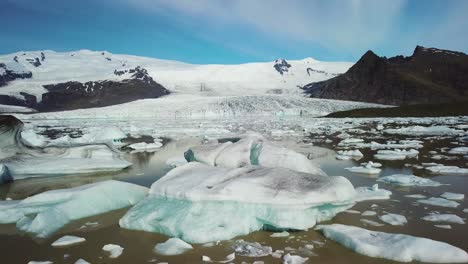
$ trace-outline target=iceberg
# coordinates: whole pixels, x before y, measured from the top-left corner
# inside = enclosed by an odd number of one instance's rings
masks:
[[[437,263],[463,263],[468,262],[468,254],[463,250],[446,243],[424,238],[401,234],[395,234],[382,232],[372,231],[357,227],[338,224],[333,224],[319,227],[324,236],[335,241],[344,246],[358,253],[366,256],[386,259],[403,262],[409,262],[413,261]]]
[[[465,221],[460,217],[456,215],[452,214],[438,214],[434,213],[423,217],[421,219],[426,221],[439,222],[453,223],[460,224],[465,224]]]
[[[440,195],[443,198],[450,200],[463,200],[465,195],[463,194],[448,192],[444,192],[444,193]]]
[[[228,239],[263,229],[283,231],[289,229],[303,230],[312,227],[318,222],[330,219],[339,212],[344,211],[354,204],[355,191],[351,183],[342,176],[330,177],[299,172],[283,168],[269,168],[254,166],[235,168],[212,167],[198,162],[191,162],[187,164],[173,169],[151,186],[149,196],[131,209],[120,220],[120,226],[124,228],[159,233],[178,238],[190,243],[203,243]]]
[[[284,255],[282,259],[283,260],[283,264],[302,264],[307,262],[309,258],[307,256],[306,258],[296,255],[292,255],[289,253],[285,255]]]
[[[413,149],[405,150],[396,149],[394,150],[379,150],[374,156],[374,158],[381,160],[403,160],[407,158],[410,158],[417,157],[419,153],[419,151]]]
[[[256,242],[249,242],[242,240],[237,240],[231,246],[235,253],[240,256],[253,257],[262,257],[267,256],[272,254],[272,247],[268,246],[262,246],[260,243]]]
[[[86,239],[81,237],[66,235],[68,236],[64,236],[55,241],[50,245],[53,247],[62,247],[69,246],[82,243],[86,241]]]
[[[395,175],[383,176],[385,177],[380,177],[377,181],[393,184],[401,186],[417,186],[434,187],[441,186],[442,184],[438,182],[428,179],[412,175],[398,174],[393,174]]]
[[[0,223],[4,224],[9,223],[16,223],[16,227],[21,231],[29,233],[37,237],[44,238],[48,237],[70,222],[83,218],[127,207],[135,204],[147,196],[148,188],[128,183],[111,180],[81,186],[68,189],[61,189],[48,191],[32,196],[20,201],[4,201],[0,202],[0,208],[4,207],[0,212]]]
[[[426,167],[426,171],[427,169],[430,173],[437,174],[468,174],[468,168],[460,168],[456,166],[447,166],[442,165],[438,166],[432,166]]]
[[[407,222],[407,220],[405,216],[397,214],[393,214],[389,213],[391,214],[387,214],[380,216],[379,215],[379,219],[384,222],[391,225],[405,225]]]
[[[357,187],[356,190],[357,194],[355,198],[356,203],[357,202],[369,200],[383,200],[390,199],[392,192],[384,189],[380,189],[377,184],[375,184],[371,187]]]
[[[252,165],[257,165],[272,168],[279,167],[307,173],[325,175],[325,173],[316,165],[311,162],[306,156],[289,149],[282,147],[276,146],[264,139],[261,135],[253,134],[234,143],[230,142],[226,142],[221,144],[205,145],[190,148],[185,154],[186,160],[190,162],[195,161],[207,164],[208,165],[229,168],[237,168]]]
[[[340,160],[357,159],[359,159],[363,157],[364,155],[360,152],[361,151],[357,149],[355,150],[342,150],[337,152],[336,158]]]
[[[110,258],[114,259],[119,257],[123,252],[124,248],[118,245],[112,244],[108,244],[104,246],[103,246],[102,250],[107,252],[109,254],[109,258]]]
[[[193,249],[193,247],[189,244],[182,240],[178,238],[170,238],[165,242],[156,244],[154,248],[154,252],[159,253],[157,254],[169,256],[182,254],[187,251]]]
[[[364,174],[378,174],[382,171],[380,170],[382,169],[374,167],[372,164],[369,163],[364,166],[350,167],[345,169],[352,172]]]
[[[449,200],[442,198],[432,197],[428,199],[425,199],[417,200],[417,202],[424,204],[436,206],[445,207],[455,208],[459,206],[460,204],[457,202]]]

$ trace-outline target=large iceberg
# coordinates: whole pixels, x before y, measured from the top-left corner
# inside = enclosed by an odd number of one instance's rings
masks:
[[[468,262],[468,254],[463,250],[446,243],[424,238],[401,234],[396,234],[372,231],[357,227],[349,226],[338,224],[322,226],[320,228],[325,236],[358,253],[371,257],[383,258],[403,262],[409,262],[413,261],[437,263],[464,263]]]
[[[282,147],[277,146],[267,141],[261,135],[253,134],[234,143],[228,142],[220,144],[206,145],[191,148],[185,154],[187,161],[198,161],[209,165],[230,168],[237,168],[252,165],[257,165],[270,168],[279,167],[307,173],[325,175],[325,174],[319,167],[308,160],[306,156],[292,150]]]
[[[344,177],[331,177],[300,172],[284,168],[270,168],[255,166],[236,168],[213,167],[199,162],[190,162],[171,171],[152,185],[148,197],[132,208],[120,221],[120,226],[125,228],[160,233],[173,237],[177,237],[191,243],[202,243],[228,239],[262,229],[277,230],[295,229],[302,230],[312,227],[318,222],[330,219],[336,214],[352,206],[356,193],[351,183]]]
[[[16,223],[16,227],[20,230],[42,238],[48,237],[67,224],[75,220],[131,206],[144,198],[148,192],[148,188],[124,182],[110,180],[81,186],[68,189],[61,189],[48,191],[32,196],[20,201],[0,201],[0,223],[4,224],[9,223]]]

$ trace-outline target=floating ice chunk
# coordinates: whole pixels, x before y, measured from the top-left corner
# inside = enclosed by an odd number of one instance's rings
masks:
[[[347,138],[343,140],[338,143],[338,146],[342,146],[354,143],[360,143],[365,141],[363,139],[353,138]]]
[[[405,195],[405,197],[410,198],[419,199],[423,199],[428,198],[424,195],[420,194],[411,194],[409,195]]]
[[[373,167],[371,163],[370,165],[369,163],[365,165],[365,166],[345,168],[346,170],[357,173],[368,174],[379,174],[381,171],[381,169]]]
[[[277,233],[275,233],[271,234],[270,237],[287,237],[291,234],[289,232],[285,231]]]
[[[146,196],[148,189],[144,187],[128,183],[111,180],[90,184],[68,189],[62,189],[47,191],[27,198],[13,205],[9,200],[0,204],[7,204],[8,208],[4,210],[0,211],[0,223],[16,223],[16,227],[20,230],[34,235],[38,237],[48,237],[62,227],[75,220],[127,207],[136,203]]]
[[[60,238],[52,243],[52,247],[63,247],[78,244],[85,242],[87,240],[84,238],[75,236],[71,236],[67,235]]]
[[[381,160],[403,160],[407,158],[410,158],[418,156],[419,152],[418,151],[413,149],[405,150],[396,149],[394,150],[379,150],[374,156],[374,158]]]
[[[384,189],[379,189],[377,184],[376,184],[371,187],[357,187],[356,190],[357,194],[355,198],[355,201],[360,202],[358,201],[373,200],[381,200],[390,199],[392,192]]]
[[[451,229],[452,228],[451,225],[433,225],[436,227],[444,229]]]
[[[91,264],[91,263],[83,259],[79,259],[73,264]]]
[[[377,227],[384,226],[384,224],[380,223],[367,219],[360,219],[361,222],[368,225]]]
[[[109,254],[109,258],[118,258],[123,252],[124,248],[118,245],[112,244],[108,244],[104,246],[103,246],[102,250],[107,252]]]
[[[397,214],[384,214],[386,215],[379,216],[379,219],[388,224],[393,225],[405,225],[407,222],[407,220],[405,216]]]
[[[202,256],[202,261],[205,262],[212,262],[211,258],[207,256]]]
[[[203,243],[219,240],[224,240],[265,228],[280,229],[296,229],[303,230],[314,226],[316,222],[331,218],[336,214],[352,206],[356,193],[350,182],[343,177],[332,177],[308,174],[281,168],[246,167],[233,169],[209,166],[196,162],[192,162],[172,170],[152,185],[149,197],[131,209],[127,213],[120,221],[120,226],[131,229],[162,233],[169,236],[178,237],[188,242],[195,243]]]
[[[464,220],[458,216],[453,214],[431,214],[421,218],[422,220],[436,222],[443,222],[461,224],[465,224]]]
[[[464,209],[463,210],[464,213],[468,213],[468,208],[466,208]]]
[[[368,211],[365,211],[360,215],[365,216],[375,216],[377,213],[374,211],[366,210]]]
[[[463,200],[465,195],[463,194],[449,192],[445,192],[441,195],[439,195],[443,198],[450,200]]]
[[[202,256],[202,260],[203,262],[207,262],[224,263],[232,263],[232,262],[235,258],[235,253],[232,253],[228,255],[225,260],[223,260],[213,261],[210,257],[206,256]]]
[[[344,212],[352,214],[359,214],[362,212],[355,210],[345,210]]]
[[[260,243],[256,242],[249,242],[242,240],[236,240],[232,246],[232,247],[236,254],[241,255],[239,256],[256,257],[262,257],[270,255],[272,252],[272,248],[269,246],[262,246]]]
[[[426,168],[430,173],[437,174],[468,174],[468,168],[460,168],[456,166],[445,166],[441,165],[443,166],[431,166]]]
[[[454,201],[449,200],[442,198],[430,197],[432,198],[427,199],[417,200],[417,202],[424,204],[426,204],[436,206],[446,207],[455,208],[459,206],[459,203]]]
[[[371,257],[375,257],[404,262],[418,261],[423,262],[450,263],[461,263],[468,262],[468,254],[463,250],[446,243],[425,238],[417,237],[401,234],[394,234],[367,230],[362,228],[337,224],[321,226],[321,231],[327,238],[331,239],[356,252]]]
[[[428,127],[418,126],[408,126],[410,127],[406,127],[394,129],[386,129],[385,128],[384,133],[391,134],[395,134],[415,136],[420,136],[441,135],[460,135],[464,134],[464,131],[462,130],[453,129],[446,126],[432,126]]]
[[[361,166],[368,166],[368,165],[375,168],[379,168],[383,166],[382,165],[381,163],[369,161],[370,162],[365,163],[361,163]]]
[[[128,146],[128,147],[135,150],[148,151],[153,151],[162,147],[163,145],[163,144],[159,142],[150,143],[142,142],[138,142],[140,143],[136,143],[129,145]]]
[[[357,149],[355,150],[342,150],[337,152],[336,158],[340,160],[355,159],[359,159],[363,157],[364,155]]]
[[[58,176],[66,174],[75,174],[90,173],[121,170],[130,166],[131,163],[122,159],[115,153],[106,146],[99,145],[84,146],[68,148],[64,150],[56,155],[47,155],[36,157],[22,157],[21,159],[9,161],[7,164],[14,179],[20,179],[38,176]]]
[[[412,175],[398,174],[393,174],[395,175],[383,176],[385,177],[380,177],[377,181],[394,184],[396,185],[403,186],[432,186],[434,187],[443,185],[438,182],[428,179]]]
[[[189,244],[182,240],[178,238],[171,238],[166,241],[166,242],[162,243],[158,243],[154,248],[155,252],[161,255],[169,255],[169,256],[182,254],[187,251],[193,249],[193,247]]]
[[[53,264],[53,262],[49,261],[29,261],[28,264]]]
[[[458,147],[454,148],[448,151],[448,154],[455,154],[464,155],[468,154],[468,147]]]
[[[306,258],[296,255],[292,255],[289,253],[285,255],[284,255],[282,259],[283,262],[281,263],[286,264],[302,264],[307,262],[309,258],[307,256]]]

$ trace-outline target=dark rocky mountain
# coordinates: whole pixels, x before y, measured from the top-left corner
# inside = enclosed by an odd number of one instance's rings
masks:
[[[371,51],[366,52],[357,63],[350,68],[346,73],[325,81],[313,83],[304,86],[305,93],[312,97],[367,102],[394,105],[402,105],[426,103],[442,103],[460,101],[466,101],[468,97],[468,55],[458,52],[417,46],[412,56],[398,56],[390,58],[380,57]]]
[[[0,87],[7,85],[8,82],[18,79],[32,78],[32,73],[29,71],[16,71],[13,69],[9,68],[6,64],[2,63],[0,63]]]
[[[291,65],[284,59],[276,59],[275,62],[274,66],[275,70],[279,72],[282,76],[284,74],[282,73],[288,72]]]
[[[169,94],[169,91],[152,79],[146,69],[138,67],[124,71],[115,71],[114,74],[119,75],[127,73],[131,74],[130,78],[119,81],[104,80],[98,81],[90,81],[85,83],[73,81],[42,86],[49,91],[41,95],[43,96],[39,103],[36,96],[26,93],[20,93],[26,99],[22,100],[8,95],[0,95],[0,104],[24,106],[32,108],[41,111],[51,111],[70,110],[84,108],[100,107],[124,103],[140,99],[151,98],[155,98]]]

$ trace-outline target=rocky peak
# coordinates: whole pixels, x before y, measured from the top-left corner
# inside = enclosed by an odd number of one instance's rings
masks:
[[[282,58],[274,60],[275,61],[274,67],[282,76],[284,72],[288,72],[291,65],[284,59],[280,59]]]

